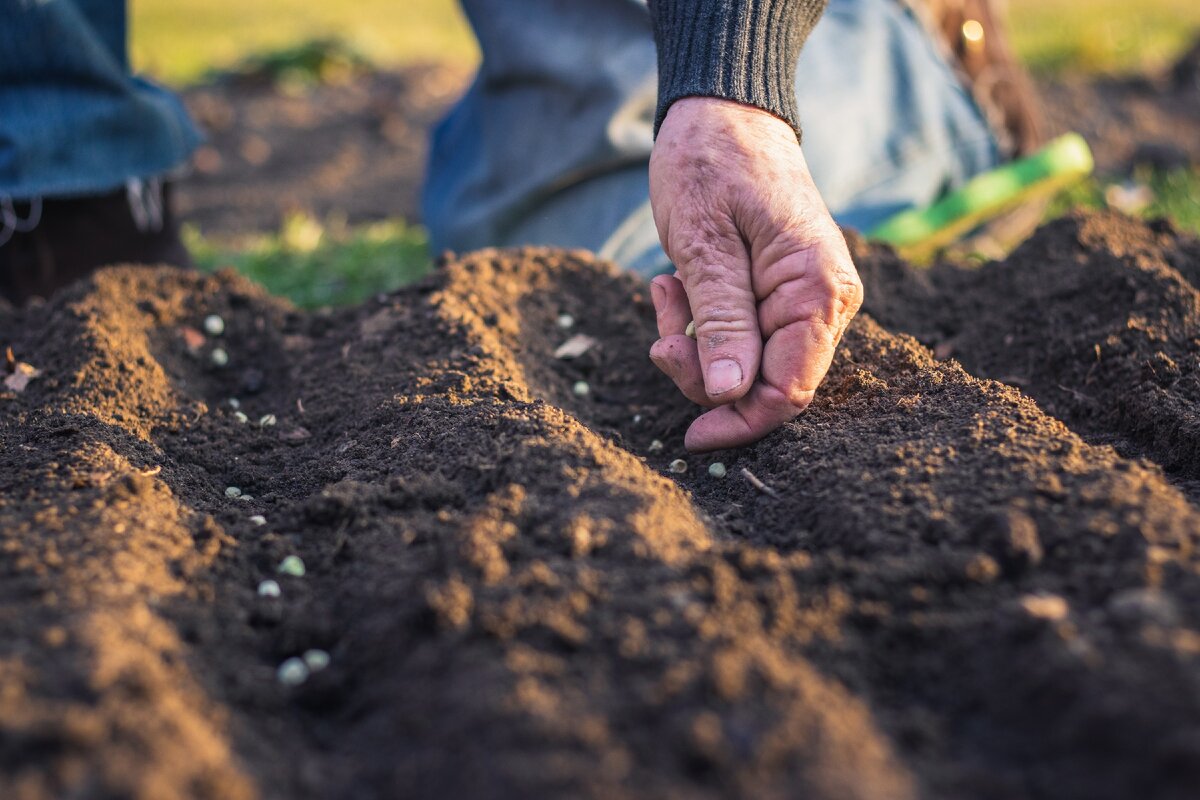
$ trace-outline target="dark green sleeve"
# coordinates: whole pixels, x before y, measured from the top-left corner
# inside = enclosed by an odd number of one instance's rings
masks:
[[[759,107],[789,122],[800,137],[800,127],[795,104],[794,73],[801,46],[824,10],[828,0],[649,0],[658,54],[659,84],[655,134],[673,101],[694,95],[724,98]]]

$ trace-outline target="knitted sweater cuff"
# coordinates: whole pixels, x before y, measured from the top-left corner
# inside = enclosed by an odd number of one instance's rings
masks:
[[[795,98],[795,69],[801,46],[826,6],[828,0],[649,0],[658,54],[659,86],[655,136],[672,102],[691,95],[724,98],[761,108],[787,121],[801,137]]]

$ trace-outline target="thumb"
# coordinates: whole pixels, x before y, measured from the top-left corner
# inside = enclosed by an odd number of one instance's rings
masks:
[[[682,260],[677,266],[691,308],[706,393],[714,403],[725,404],[739,399],[748,392],[759,370],[763,345],[758,323],[757,302],[753,291],[749,258],[743,243],[739,236],[718,246],[700,247],[694,257]]]

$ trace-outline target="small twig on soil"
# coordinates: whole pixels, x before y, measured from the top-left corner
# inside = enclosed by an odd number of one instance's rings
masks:
[[[779,499],[779,495],[774,489],[763,482],[758,478],[747,468],[742,468],[741,473],[746,480],[758,491],[775,499]]]
[[[6,347],[5,356],[5,367],[7,374],[11,374],[15,372],[17,363],[11,346]]]
[[[1092,404],[1096,402],[1094,398],[1071,387],[1069,387],[1060,383],[1057,384],[1058,388],[1073,395],[1078,399],[1087,403]]]
[[[306,414],[302,400],[303,399],[297,398],[296,403],[297,409],[299,414],[303,415]]]

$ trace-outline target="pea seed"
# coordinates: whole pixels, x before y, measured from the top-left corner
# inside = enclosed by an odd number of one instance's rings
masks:
[[[213,364],[219,367],[223,367],[227,365],[229,361],[229,357],[226,351],[222,348],[218,347],[213,349],[210,357]]]
[[[225,495],[227,498],[234,499],[238,498],[242,496],[242,490],[238,487],[234,486],[230,486],[225,489]]]
[[[575,324],[575,319],[569,314],[564,313],[558,316],[557,321],[558,327],[565,330],[572,328]]]
[[[682,474],[687,472],[688,467],[686,462],[682,459],[674,459],[668,466],[669,471],[676,474]]]
[[[277,581],[269,579],[261,581],[257,588],[257,592],[260,597],[269,598],[277,598],[281,596],[281,588]]]
[[[273,414],[265,414],[259,419],[258,423],[260,427],[265,427],[274,426],[277,422],[277,417]]]
[[[585,381],[580,380],[580,381],[575,382],[572,389],[574,394],[581,397],[586,396],[591,393],[589,384]]]
[[[318,649],[310,649],[305,652],[302,657],[304,662],[310,671],[314,673],[321,671],[328,667],[331,659],[329,654],[326,651]]]
[[[302,577],[306,574],[306,570],[304,562],[299,556],[293,555],[289,555],[282,560],[276,569],[278,573],[294,577]]]
[[[713,462],[708,468],[709,475],[715,478],[723,478],[726,476],[727,472],[725,465],[721,462]]]
[[[234,416],[240,423],[244,424],[248,423],[249,419],[245,413],[241,411],[236,411]]]
[[[277,670],[277,679],[283,685],[292,687],[301,685],[308,679],[310,672],[309,668],[301,658],[293,657],[284,661]]]
[[[253,515],[249,517],[249,521],[256,526],[263,526],[266,524],[266,520],[264,516],[260,515]]]
[[[204,321],[204,328],[207,333],[212,336],[219,336],[223,334],[225,330],[225,323],[222,317],[215,314],[211,314],[206,317]]]

